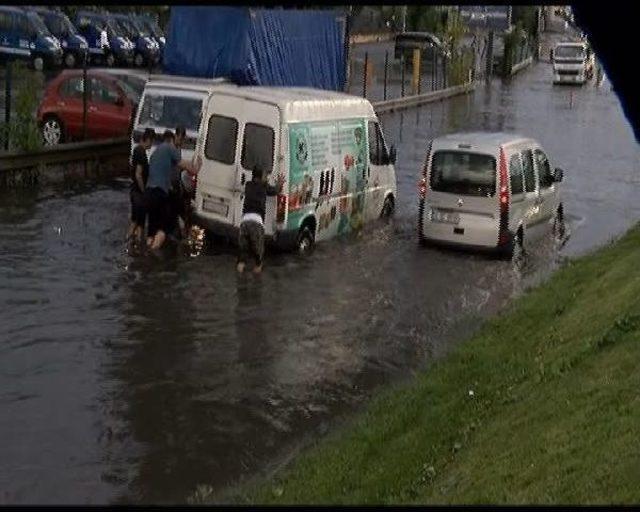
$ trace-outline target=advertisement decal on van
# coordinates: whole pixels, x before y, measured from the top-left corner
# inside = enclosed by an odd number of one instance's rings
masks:
[[[289,125],[290,170],[289,177],[289,210],[287,229],[296,230],[307,216],[315,214],[317,222],[317,239],[325,239],[361,228],[364,221],[365,192],[368,145],[365,129],[366,121],[362,119],[329,122],[297,123]]]

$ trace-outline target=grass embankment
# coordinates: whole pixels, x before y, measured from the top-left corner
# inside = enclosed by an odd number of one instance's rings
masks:
[[[410,383],[385,391],[350,425],[320,441],[272,481],[243,493],[241,500],[256,503],[617,503],[640,502],[640,227],[636,226],[616,243],[569,264],[556,273],[549,282],[517,299],[505,314],[487,322],[480,332]]]

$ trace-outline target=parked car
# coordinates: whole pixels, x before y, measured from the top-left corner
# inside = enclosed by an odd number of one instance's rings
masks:
[[[130,132],[139,97],[133,88],[115,76],[90,69],[87,73],[87,138],[94,139],[128,136]],[[37,112],[37,119],[42,132],[44,144],[49,146],[83,137],[83,70],[64,70],[47,87]]]
[[[419,187],[419,237],[421,242],[431,241],[474,248],[497,250],[510,255],[516,250],[521,251],[535,241],[551,226],[562,230],[563,222],[563,209],[558,186],[563,178],[563,170],[552,167],[544,149],[534,140],[511,133],[455,133],[430,141]]]
[[[9,6],[0,6],[0,56],[5,60],[10,57],[25,60],[31,63],[34,69],[40,71],[47,67],[55,67],[61,65],[62,59],[62,51],[60,43],[51,33],[43,21],[35,11]]]
[[[124,65],[131,65],[133,61],[134,44],[126,38],[116,20],[109,14],[105,14],[88,11],[81,11],[77,13],[76,21],[76,25],[89,44],[90,54],[93,61],[100,61],[110,67],[117,64]]]
[[[131,88],[135,94],[135,101],[136,105],[139,104],[146,84],[150,76],[147,71],[125,68],[94,68],[95,71],[112,76],[123,82]]]
[[[396,196],[395,149],[386,146],[379,121],[370,102],[366,99],[332,91],[291,87],[241,87],[225,84],[212,91],[206,102],[202,132],[197,142],[195,154],[203,159],[198,176],[195,201],[195,215],[201,225],[216,233],[237,233],[242,217],[244,186],[255,167],[261,168],[264,178],[273,185],[277,174],[284,174],[286,186],[277,197],[268,198],[264,223],[267,239],[279,246],[305,252],[318,242],[358,230],[365,224],[393,213]]]
[[[159,45],[160,59],[161,61],[164,54],[164,50],[166,42],[165,36],[156,19],[148,14],[144,14],[135,16],[135,18],[144,30],[149,33],[149,36],[153,38]]]
[[[40,16],[49,30],[60,42],[63,53],[63,61],[66,67],[71,68],[82,63],[88,51],[88,44],[85,38],[81,36],[76,28],[62,11],[39,7],[35,10]]]
[[[133,42],[135,47],[134,52],[133,63],[138,67],[158,64],[160,56],[160,46],[154,39],[150,37],[147,30],[141,27],[139,23],[134,18],[124,14],[114,14],[113,16],[119,24],[123,33],[129,40]]]

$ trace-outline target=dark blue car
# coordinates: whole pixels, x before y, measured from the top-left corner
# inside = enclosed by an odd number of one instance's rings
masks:
[[[5,61],[9,58],[16,58],[30,62],[36,70],[41,70],[47,67],[55,67],[60,65],[62,61],[62,49],[59,41],[52,35],[43,21],[35,11],[9,6],[0,6],[0,58]]]
[[[134,55],[134,63],[138,68],[147,65],[154,65],[158,64],[160,55],[160,49],[159,45],[151,36],[148,30],[132,16],[124,14],[114,14],[113,16],[119,24],[122,32],[126,34],[127,38],[133,42],[135,46]]]
[[[134,47],[133,43],[129,41],[114,18],[110,15],[89,11],[79,11],[76,16],[76,26],[87,41],[89,46],[89,54],[92,61],[101,62],[110,67],[115,64],[124,65],[129,65],[133,63]]]
[[[39,7],[34,9],[43,20],[49,30],[60,42],[63,53],[63,61],[66,67],[71,68],[83,63],[86,54],[88,50],[88,44],[85,38],[79,34],[76,28],[62,11],[58,10],[53,10]]]
[[[156,20],[151,16],[146,14],[135,16],[135,19],[141,27],[143,27],[149,34],[159,45],[160,61],[162,61],[166,40],[164,34],[158,24]]]

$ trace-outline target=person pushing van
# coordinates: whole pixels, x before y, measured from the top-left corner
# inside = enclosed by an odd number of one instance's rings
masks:
[[[131,163],[131,178],[132,180],[130,192],[131,212],[131,220],[127,237],[128,240],[135,236],[138,240],[142,238],[146,219],[145,190],[149,172],[149,164],[146,152],[149,150],[155,137],[155,131],[151,128],[146,128],[143,134],[140,143],[134,148]]]
[[[252,174],[252,179],[245,184],[244,201],[238,241],[239,253],[237,264],[238,273],[243,273],[248,258],[252,257],[255,262],[254,273],[259,274],[262,269],[264,250],[264,222],[266,206],[266,197],[276,195],[281,192],[284,182],[284,174],[278,174],[276,187],[274,187],[263,181],[262,169],[255,167]]]
[[[169,196],[172,173],[175,166],[192,174],[197,174],[202,164],[200,156],[196,158],[195,162],[191,162],[181,159],[181,154],[175,145],[175,135],[168,129],[163,136],[163,143],[155,150],[149,162],[149,178],[147,183],[146,196],[149,213],[148,233],[147,244],[151,249],[159,249],[165,241],[167,231],[171,226],[171,208]]]

